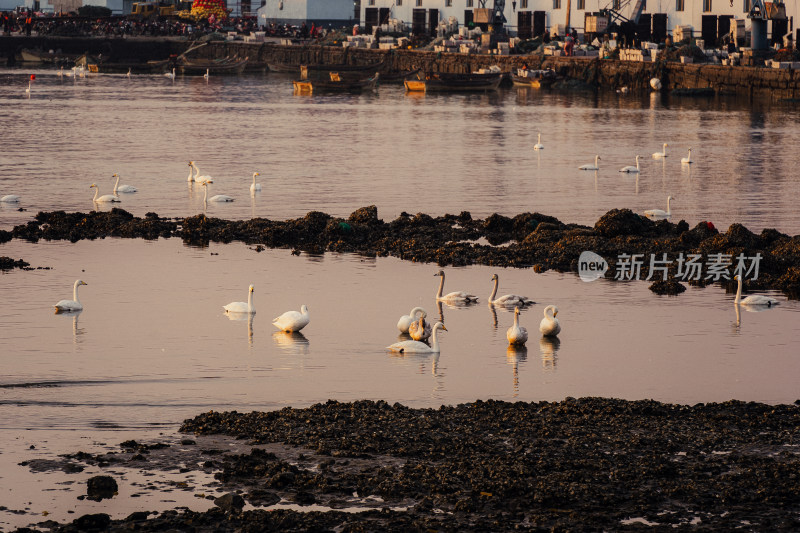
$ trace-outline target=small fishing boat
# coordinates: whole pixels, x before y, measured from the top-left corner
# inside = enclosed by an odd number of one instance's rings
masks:
[[[295,94],[311,94],[314,92],[361,92],[365,90],[375,90],[380,73],[376,73],[372,76],[366,78],[360,77],[344,76],[337,72],[330,72],[327,79],[321,77],[311,80],[307,79],[293,80],[293,86]]]
[[[503,74],[498,72],[492,73],[451,74],[445,73],[435,73],[427,75],[423,78],[420,74],[416,79],[408,79],[403,82],[407,91],[451,92],[488,91],[497,89],[501,83]]]
[[[178,70],[181,74],[188,75],[203,75],[207,73],[211,75],[239,75],[243,73],[248,63],[248,57],[242,58],[235,58],[227,57],[222,59],[208,60],[180,58],[178,64]]]
[[[300,65],[295,65],[282,63],[270,62],[266,64],[270,72],[283,73],[297,73],[300,69]]]
[[[513,85],[519,87],[542,88],[551,86],[556,80],[556,73],[551,69],[535,70],[525,69],[521,68],[512,73],[512,79]]]

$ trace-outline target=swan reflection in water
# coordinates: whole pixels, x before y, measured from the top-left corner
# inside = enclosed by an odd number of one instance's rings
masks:
[[[79,338],[85,334],[85,329],[79,327],[78,323],[78,319],[81,314],[84,310],[77,310],[75,311],[56,311],[55,314],[59,316],[70,317],[72,318],[72,324],[73,344],[79,344],[83,342],[83,340]]]
[[[280,331],[273,333],[272,337],[276,345],[287,352],[296,355],[307,355],[309,352],[309,340],[300,332],[289,332]]]
[[[507,358],[507,363],[512,366],[513,384],[513,397],[517,397],[519,394],[519,381],[518,366],[520,362],[526,361],[527,357],[527,347],[523,345],[508,345],[506,354]]]
[[[543,369],[554,371],[557,363],[558,352],[561,342],[558,337],[552,337],[542,336],[539,341],[542,360]]]
[[[229,313],[225,313],[225,315],[229,320],[234,321],[247,321],[248,331],[248,342],[251,346],[253,343],[253,326],[254,314],[246,312],[231,312]]]

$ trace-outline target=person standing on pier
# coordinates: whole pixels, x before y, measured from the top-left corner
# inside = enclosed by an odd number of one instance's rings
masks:
[[[33,25],[33,16],[31,11],[29,10],[27,13],[25,20],[25,30],[26,36],[31,36],[31,33]]]

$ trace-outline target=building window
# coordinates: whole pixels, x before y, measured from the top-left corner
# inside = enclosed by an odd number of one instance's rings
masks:
[[[577,9],[585,10],[585,0],[578,0],[577,5]]]
[[[452,7],[452,0],[445,0],[445,7]]]
[[[553,0],[553,9],[561,9],[561,0]]]
[[[422,0],[416,0],[416,6],[418,7],[422,7]]]
[[[744,0],[743,5],[743,12],[748,14],[752,6],[750,0]]]
[[[466,0],[466,7],[471,8],[473,7],[473,0]]]
[[[371,6],[375,6],[375,0],[369,0],[369,1],[368,5]]]
[[[528,7],[528,0],[521,0],[521,9],[527,9]]]
[[[712,12],[712,0],[703,0],[703,12],[708,13]]]
[[[396,5],[398,6],[402,6],[402,1],[404,0],[396,0]]]
[[[676,6],[675,10],[678,12],[683,12],[685,7],[684,2],[684,0],[676,0]]]

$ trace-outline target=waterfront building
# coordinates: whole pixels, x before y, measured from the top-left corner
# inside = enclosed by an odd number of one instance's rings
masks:
[[[261,2],[261,7],[257,8],[258,24],[262,26],[273,23],[282,24],[300,25],[305,21],[309,26],[313,23],[318,26],[338,28],[353,24],[354,18],[358,16],[353,0],[253,0]]]

